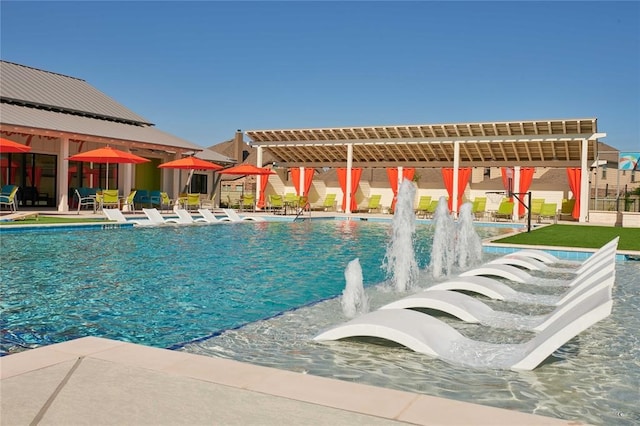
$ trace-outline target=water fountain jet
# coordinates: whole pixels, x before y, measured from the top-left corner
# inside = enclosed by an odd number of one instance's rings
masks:
[[[414,245],[415,229],[415,215],[413,207],[416,189],[412,182],[405,179],[401,184],[398,193],[394,215],[392,221],[392,235],[388,243],[383,265],[392,288],[400,293],[409,290],[414,287],[418,276],[418,266],[415,257]]]
[[[343,291],[341,301],[343,312],[347,318],[353,318],[369,311],[369,301],[364,290],[362,269],[358,258],[350,261],[345,269],[345,275],[346,285]]]
[[[434,216],[433,226],[435,230],[433,239],[430,266],[431,273],[434,278],[439,278],[447,276],[451,274],[455,260],[454,246],[455,228],[455,224],[449,212],[447,198],[443,196],[439,200]]]

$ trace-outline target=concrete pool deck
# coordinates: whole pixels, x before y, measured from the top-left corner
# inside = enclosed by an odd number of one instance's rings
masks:
[[[360,384],[253,365],[227,359],[215,358],[93,337],[87,337],[0,357],[1,425],[49,424],[54,425],[142,425],[213,424],[236,425],[373,425],[413,424],[420,425],[579,425],[583,423],[572,420],[563,420],[435,397]]]

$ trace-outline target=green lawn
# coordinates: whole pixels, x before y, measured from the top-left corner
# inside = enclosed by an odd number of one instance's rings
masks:
[[[0,221],[0,226],[25,225],[34,225],[57,224],[83,223],[98,222],[104,222],[104,219],[96,218],[73,218],[50,216],[41,215],[36,219],[31,218],[24,220],[8,221],[4,222]]]
[[[619,250],[629,250],[640,251],[640,228],[629,228],[575,225],[564,225],[556,224],[533,230],[529,233],[523,232],[516,235],[493,241],[500,243],[573,247],[598,248],[602,246],[617,236],[620,236],[618,247]]]

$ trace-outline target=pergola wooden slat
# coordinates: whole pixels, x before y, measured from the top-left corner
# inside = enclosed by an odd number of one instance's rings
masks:
[[[250,130],[246,132],[252,146],[257,146],[260,158],[262,150],[268,150],[281,166],[290,167],[393,167],[506,167],[512,166],[533,167],[581,167],[583,171],[583,187],[581,191],[586,191],[588,181],[587,164],[597,158],[597,139],[607,135],[597,132],[597,118],[571,119],[413,125],[271,130]]]

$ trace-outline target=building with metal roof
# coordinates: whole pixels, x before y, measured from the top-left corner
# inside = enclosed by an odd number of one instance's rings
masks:
[[[5,137],[31,146],[35,156],[15,159],[3,166],[3,176],[17,179],[20,186],[48,194],[46,201],[57,206],[58,210],[65,211],[69,203],[69,186],[82,185],[82,173],[74,172],[65,159],[76,153],[106,145],[133,152],[152,161],[137,166],[123,165],[116,178],[122,182],[121,189],[128,194],[133,183],[167,189],[180,187],[180,172],[156,170],[159,163],[196,153],[202,158],[221,163],[230,163],[234,160],[156,128],[153,123],[124,106],[81,79],[5,61],[0,61],[0,132]],[[36,180],[29,170],[43,171]]]

